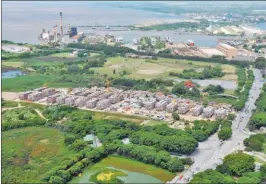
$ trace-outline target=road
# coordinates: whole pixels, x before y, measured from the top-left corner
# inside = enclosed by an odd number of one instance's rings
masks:
[[[189,169],[185,171],[182,178],[178,176],[173,179],[170,183],[188,183],[188,181],[192,179],[193,175],[199,172],[203,171],[207,169],[215,169],[217,165],[221,164],[223,159],[226,155],[231,153],[237,150],[244,150],[243,140],[251,134],[247,132],[246,133],[245,129],[252,114],[252,110],[256,109],[255,103],[259,96],[263,85],[261,73],[258,69],[253,69],[254,74],[255,76],[255,80],[249,93],[249,98],[247,101],[243,110],[237,113],[235,120],[232,123],[233,136],[222,144],[218,138],[217,133],[209,137],[208,140],[199,143],[199,146],[195,152],[190,155],[190,156],[195,162]]]

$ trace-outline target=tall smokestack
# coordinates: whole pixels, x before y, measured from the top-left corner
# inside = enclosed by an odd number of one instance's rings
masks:
[[[55,40],[56,42],[58,38],[56,37],[58,36],[57,33],[57,24],[55,27]]]
[[[61,38],[63,38],[63,30],[62,17],[62,12],[60,12],[60,26],[61,34],[60,32]]]

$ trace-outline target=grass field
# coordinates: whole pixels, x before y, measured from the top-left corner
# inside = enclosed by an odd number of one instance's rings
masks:
[[[145,123],[145,125],[152,126],[165,124],[169,124],[167,122],[161,121],[151,120],[147,120],[149,121]]]
[[[2,132],[2,167],[6,169],[2,169],[2,183],[21,183],[40,182],[41,177],[48,171],[52,168],[60,164],[64,160],[74,154],[68,150],[64,145],[64,138],[63,134],[59,131],[54,129],[37,127],[29,127],[27,128],[15,129],[10,131]]]
[[[75,57],[72,53],[64,52],[62,53],[58,53],[50,55],[54,57],[65,58],[74,58]]]
[[[98,170],[100,170],[107,167],[112,167],[116,169],[122,169],[128,171],[140,173],[152,176],[164,182],[169,181],[174,178],[175,174],[172,173],[166,170],[161,169],[154,166],[142,163],[134,160],[128,159],[124,157],[116,156],[110,156],[97,163],[91,167],[86,171],[89,173],[94,172]]]
[[[6,67],[4,66],[8,67],[11,67],[18,68],[22,66],[24,62],[20,61],[9,61],[7,62],[2,62],[2,67]]]
[[[180,60],[163,58],[158,58],[158,60],[134,59],[136,58],[113,57],[107,59],[104,67],[98,68],[93,68],[93,70],[102,74],[107,74],[114,77],[115,76],[124,70],[130,74],[125,76],[129,78],[146,78],[146,79],[158,77],[164,77],[168,76],[169,72],[181,72],[185,69],[189,69],[193,68],[200,72],[206,66],[217,66],[220,64],[213,63],[184,60]],[[237,81],[237,77],[235,73],[236,68],[231,65],[221,65],[222,69],[227,74],[220,79]],[[116,74],[114,76],[113,72],[114,68],[116,70]]]

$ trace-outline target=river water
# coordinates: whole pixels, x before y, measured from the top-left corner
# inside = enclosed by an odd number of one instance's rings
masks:
[[[50,1],[46,2],[2,2],[3,7],[2,10],[2,39],[11,40],[16,42],[39,43],[38,37],[42,28],[46,28],[44,29],[52,31],[52,27],[55,25],[59,25],[59,12],[63,11],[63,20],[64,30],[68,29],[69,23],[71,26],[86,25],[126,25],[139,24],[152,21],[160,20],[187,19],[187,17],[177,15],[158,13],[147,11],[138,10],[107,7],[91,2],[54,2]],[[161,36],[162,38],[169,37],[175,42],[191,40],[194,40],[196,45],[201,46],[215,46],[217,43],[217,36],[198,35],[179,35],[174,33],[174,31],[117,31],[107,32],[97,31],[96,34],[103,34],[110,33],[116,36],[122,36],[125,42],[132,42],[133,38],[137,38],[145,36]],[[89,30],[83,30],[85,32],[89,32]],[[83,31],[78,28],[78,31]]]

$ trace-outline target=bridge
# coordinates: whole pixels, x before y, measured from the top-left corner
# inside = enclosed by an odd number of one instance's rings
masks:
[[[82,28],[95,30],[104,31],[110,30],[111,31],[128,31],[132,29],[132,26],[128,26],[116,25],[110,25],[112,26],[105,25],[107,26],[101,25],[80,25],[76,27]]]

